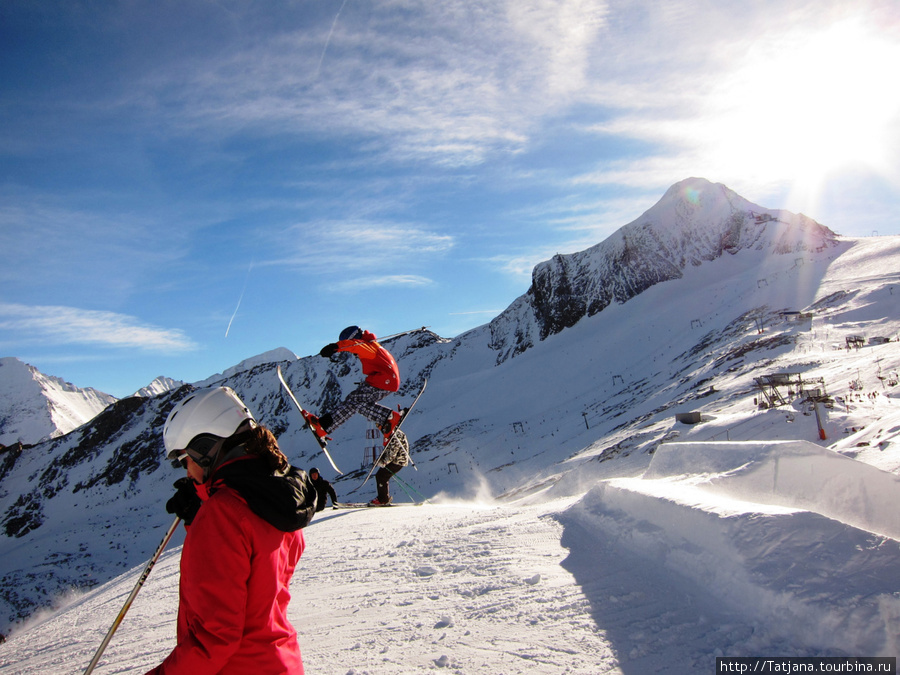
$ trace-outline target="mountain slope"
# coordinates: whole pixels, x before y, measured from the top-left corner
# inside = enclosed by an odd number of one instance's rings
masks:
[[[148,398],[160,395],[164,393],[178,388],[186,384],[181,381],[177,381],[164,376],[160,376],[148,385],[135,392],[134,396]]]
[[[81,389],[59,378],[42,374],[35,368],[11,357],[0,358],[0,445],[9,445],[19,442],[29,444],[68,433],[91,419],[117,399],[91,388]]]
[[[649,262],[631,265],[630,270],[667,269],[659,260],[687,262],[678,275],[592,314],[586,310],[571,326],[542,338],[531,291],[514,302],[496,321],[449,340],[422,329],[385,342],[399,362],[405,384],[386,404],[404,404],[426,376],[429,388],[405,423],[417,468],[403,471],[413,497],[447,494],[458,498],[489,494],[509,499],[552,491],[577,496],[610,477],[640,475],[661,443],[676,440],[806,439],[887,467],[900,426],[890,420],[894,387],[878,377],[900,369],[898,342],[835,351],[849,334],[896,336],[900,323],[894,293],[900,267],[900,238],[843,239],[801,217],[763,209],[736,199],[708,199],[682,187],[667,193],[671,222],[660,217],[640,249]],[[151,399],[123,399],[89,425],[20,455],[0,454],[0,548],[3,613],[12,622],[71,586],[91,586],[147,559],[169,520],[162,507],[179,473],[162,460],[161,426],[170,407],[190,389],[186,386]],[[279,350],[272,360],[256,358],[211,380],[232,386],[262,421],[275,432],[291,461],[302,467],[325,464],[292,405],[282,395],[274,370],[280,363],[297,397],[314,411],[326,410],[354,387],[360,373],[353,359],[294,358]],[[796,391],[783,407],[759,410],[755,377],[772,372],[797,372],[812,382],[821,378],[834,404],[819,410],[826,439],[820,437],[810,400]],[[361,482],[367,442],[365,420],[355,418],[336,432],[331,448],[345,476],[330,476],[342,500]],[[583,287],[602,288],[621,231],[577,258]],[[732,217],[739,203],[742,225],[729,246],[693,244],[678,232],[702,233]],[[703,421],[692,426],[675,421],[675,413],[698,411]],[[784,311],[802,310],[812,318],[788,322]],[[47,561],[61,561],[49,578],[37,572]],[[705,184],[711,195],[724,194],[720,186]],[[669,242],[653,250],[649,241]],[[409,498],[396,486],[395,498]]]
[[[659,283],[682,278],[687,268],[750,250],[769,253],[773,256],[801,255],[825,250],[836,245],[836,237],[829,229],[804,216],[764,209],[745,200],[723,185],[692,177],[672,186],[657,204],[603,242],[587,250],[569,255],[558,255],[534,268],[530,290],[492,323],[492,347],[499,351],[499,362],[532,347],[535,343],[574,325],[583,317],[597,314],[614,302],[621,304]]]

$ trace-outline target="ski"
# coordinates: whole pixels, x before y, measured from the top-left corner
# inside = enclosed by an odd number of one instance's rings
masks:
[[[352,494],[363,487],[371,477],[378,465],[388,447],[402,424],[424,391],[427,385],[427,379],[425,379],[421,388],[410,405],[402,411],[401,418],[389,437],[384,444],[384,447],[381,453],[375,461],[372,466],[363,482],[357,487],[350,491],[348,494]],[[412,464],[412,459],[410,455],[410,461]]]
[[[326,441],[318,436],[312,428],[305,420],[305,413],[308,414],[302,407],[286,382],[283,376],[280,365],[277,368],[277,375],[284,390],[293,402],[304,418],[304,426],[308,428],[333,468],[339,475],[343,474],[336,465],[327,449],[327,445]]]
[[[338,502],[333,505],[333,509],[346,509],[365,508],[369,507],[374,508],[392,507],[399,506],[421,506],[426,502],[407,502],[383,504],[373,504],[370,502],[358,502],[344,503]]]

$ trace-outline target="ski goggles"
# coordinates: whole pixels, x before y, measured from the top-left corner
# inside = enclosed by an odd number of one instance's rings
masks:
[[[197,464],[202,467],[208,467],[213,460],[211,453],[214,449],[222,440],[220,437],[210,434],[200,434],[190,441],[187,448],[183,449],[175,458],[184,468],[187,468],[187,458],[189,457]]]

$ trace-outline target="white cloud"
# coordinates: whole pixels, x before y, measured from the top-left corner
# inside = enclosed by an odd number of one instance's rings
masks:
[[[604,0],[544,0],[534,3],[460,2],[424,2],[398,9],[394,3],[377,3],[361,11],[348,2],[338,17],[328,16],[272,38],[237,45],[225,59],[221,53],[197,57],[169,70],[138,81],[133,95],[145,110],[164,106],[173,121],[200,132],[228,133],[256,129],[268,134],[289,133],[335,138],[348,136],[397,160],[415,160],[455,166],[477,164],[493,151],[519,151],[527,144],[542,116],[559,112],[590,85],[590,57],[610,13]]]
[[[61,306],[31,306],[9,303],[0,303],[0,330],[27,334],[29,341],[39,339],[58,344],[99,344],[114,347],[132,348],[157,352],[182,352],[195,349],[196,345],[180,330],[165,329],[141,323],[137,318],[105,311],[86,310]]]
[[[499,314],[504,309],[489,309],[485,310],[475,310],[455,312],[450,312],[448,316],[465,316],[486,314],[493,315]]]
[[[431,232],[418,226],[365,221],[343,222],[320,221],[312,223],[300,223],[279,234],[280,240],[271,249],[284,252],[281,256],[264,261],[262,265],[284,265],[322,273],[345,274],[349,272],[371,271],[393,268],[411,258],[422,261],[423,256],[441,255],[456,246],[453,236]]]
[[[434,283],[430,278],[414,275],[386,275],[384,276],[370,276],[346,279],[334,284],[328,286],[329,290],[339,292],[344,292],[367,291],[375,288],[405,286],[421,286],[430,285]]]

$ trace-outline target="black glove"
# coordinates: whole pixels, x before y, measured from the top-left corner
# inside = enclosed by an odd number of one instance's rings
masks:
[[[193,482],[190,478],[184,477],[179,479],[173,484],[176,489],[175,495],[166,502],[166,512],[179,516],[189,526],[197,513],[202,503],[197,493]]]
[[[338,345],[335,343],[330,343],[321,349],[320,356],[327,358],[329,358],[338,351]]]

